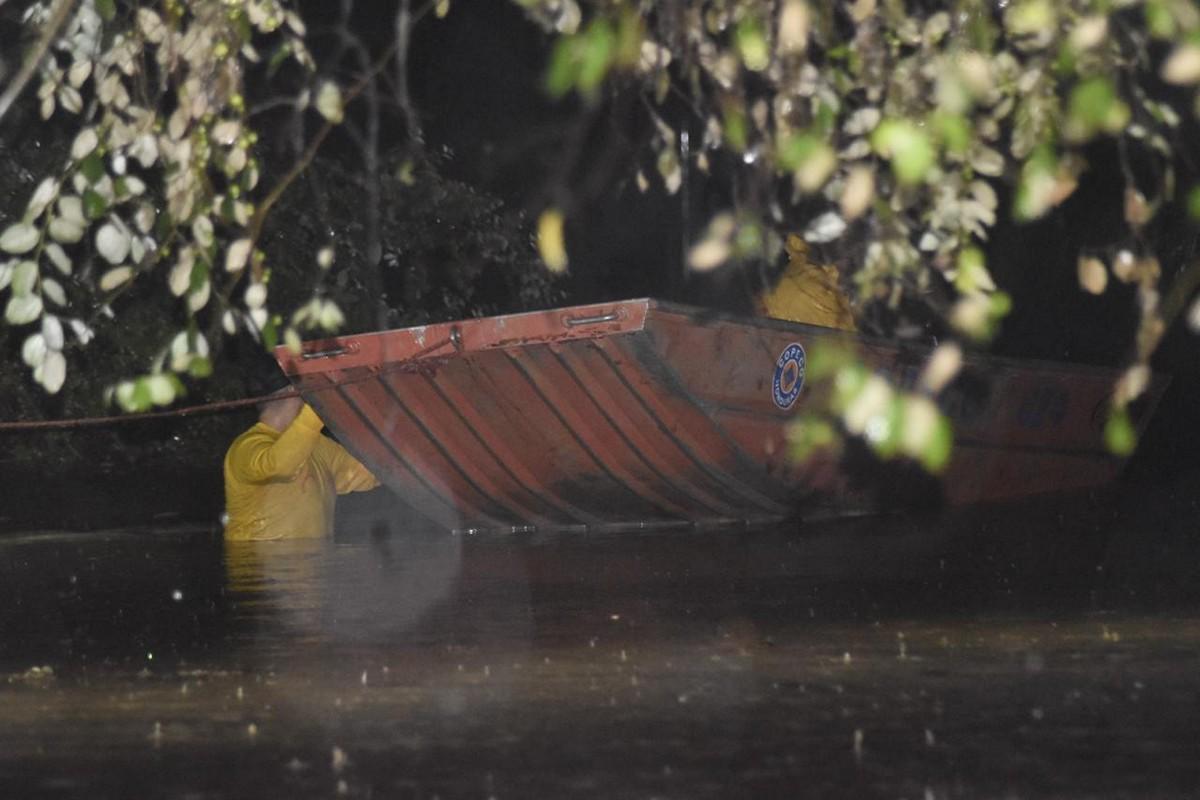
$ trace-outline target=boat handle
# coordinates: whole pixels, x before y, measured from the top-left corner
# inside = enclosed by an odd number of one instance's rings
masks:
[[[348,354],[353,354],[359,352],[360,346],[356,340],[349,343],[325,350],[319,350],[308,352],[303,352],[300,357],[303,360],[311,360],[335,357]]]
[[[565,325],[572,327],[576,326],[618,321],[622,318],[622,314],[618,310],[604,314],[591,316],[577,317],[565,317],[563,321]]]
[[[301,353],[301,360],[310,360],[338,356],[348,353],[348,349],[344,347],[339,347],[332,349]]]

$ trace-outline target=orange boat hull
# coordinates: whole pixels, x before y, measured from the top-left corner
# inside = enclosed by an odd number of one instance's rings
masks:
[[[801,410],[821,400],[803,381],[804,348],[829,337],[854,340],[867,360],[902,383],[913,378],[925,355],[823,328],[763,319],[741,318],[643,299],[424,326],[307,343],[299,356],[280,348],[277,355],[283,367],[339,440],[417,511],[447,529],[484,529],[754,524],[871,505],[873,496],[837,460],[819,455],[799,464],[788,457],[786,426]],[[951,504],[990,501],[1101,485],[1115,477],[1122,463],[1104,450],[1101,433],[1114,371],[1066,365],[988,358],[967,364],[981,385],[973,392],[950,393],[943,401],[956,426],[956,448],[939,490]],[[1151,405],[1165,386],[1156,380]]]

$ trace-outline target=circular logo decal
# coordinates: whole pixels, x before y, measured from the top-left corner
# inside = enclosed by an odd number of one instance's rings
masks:
[[[783,350],[776,363],[772,385],[772,393],[775,404],[780,408],[786,410],[793,406],[804,384],[806,361],[805,351],[799,343],[792,343]]]

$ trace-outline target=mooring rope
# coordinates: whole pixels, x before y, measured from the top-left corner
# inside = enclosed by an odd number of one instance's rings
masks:
[[[394,372],[411,370],[416,362],[450,343],[461,353],[461,343],[455,328],[450,335],[408,357],[377,371],[340,380],[302,390],[293,388],[287,391],[232,400],[218,401],[162,411],[54,420],[0,421],[0,432],[18,430],[58,430],[89,427],[99,427],[160,419],[177,418],[209,413],[220,413],[257,405],[267,400],[281,400],[301,396],[306,393],[320,392],[375,379]]]

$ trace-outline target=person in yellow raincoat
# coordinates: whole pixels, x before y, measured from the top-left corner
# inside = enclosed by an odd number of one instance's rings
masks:
[[[375,488],[379,483],[369,470],[338,444],[321,433],[324,424],[313,409],[299,397],[284,395],[261,403],[258,422],[235,439],[227,451],[223,465],[227,520],[224,534],[227,540],[260,540],[322,537],[332,533],[336,495]],[[288,389],[280,389],[274,395],[285,393]]]
[[[850,331],[858,330],[850,301],[840,289],[838,271],[834,266],[814,264],[808,260],[808,246],[800,236],[793,234],[787,237],[788,264],[778,284],[759,297],[759,313],[769,317]]]

